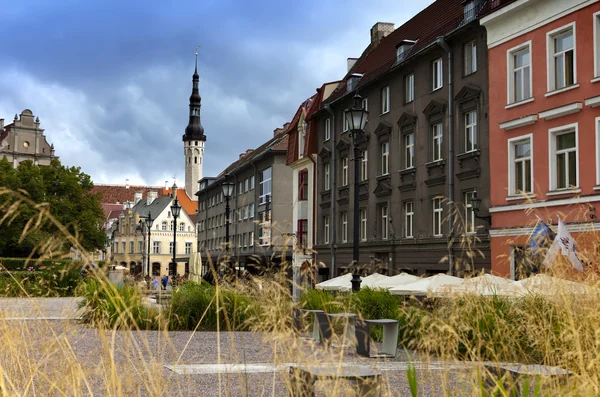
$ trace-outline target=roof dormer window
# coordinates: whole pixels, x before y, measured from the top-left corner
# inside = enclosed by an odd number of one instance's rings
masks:
[[[402,40],[396,47],[397,51],[397,55],[396,64],[397,64],[403,61],[406,57],[411,48],[413,47],[416,42],[417,41],[411,40]]]
[[[472,21],[476,19],[477,13],[480,8],[479,6],[480,2],[479,0],[468,0],[470,1],[466,1],[463,3],[464,9],[464,18],[463,23],[467,23]]]
[[[352,74],[347,80],[347,91],[349,92],[355,89],[357,85],[359,80],[362,78],[363,74]]]

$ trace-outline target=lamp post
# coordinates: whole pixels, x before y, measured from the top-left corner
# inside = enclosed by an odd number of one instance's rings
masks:
[[[473,210],[475,218],[480,219],[487,221],[490,226],[491,226],[492,222],[492,217],[491,215],[485,216],[479,216],[480,206],[482,201],[478,196],[476,188],[473,192],[473,195],[471,201],[472,210]]]
[[[173,235],[173,255],[172,260],[173,266],[175,269],[174,271],[176,272],[176,242],[177,222],[177,218],[179,217],[181,209],[181,205],[180,205],[176,196],[175,195],[175,199],[171,207],[171,211],[174,218]]]
[[[146,275],[149,276],[151,275],[150,262],[150,258],[151,232],[151,228],[154,220],[151,216],[151,212],[149,211],[148,215],[145,219],[146,226],[148,231],[148,239],[147,254],[147,258]]]
[[[359,196],[360,162],[362,158],[362,148],[366,138],[364,127],[367,121],[368,113],[363,107],[362,98],[357,92],[353,98],[353,107],[349,110],[345,111],[345,116],[351,132],[352,141],[354,156],[354,173],[353,218],[353,260],[357,268],[359,261],[359,248],[360,238],[359,215]],[[351,282],[353,291],[359,291],[361,280],[356,268],[353,272],[353,277]]]
[[[232,196],[234,187],[234,183],[230,179],[230,175],[226,174],[224,180],[221,185],[223,194],[225,198],[226,202],[225,213],[225,231],[226,253],[227,261],[230,261],[229,256],[229,250],[230,246],[229,242],[230,238],[229,230],[230,222],[230,199]],[[231,263],[232,268],[234,263]]]

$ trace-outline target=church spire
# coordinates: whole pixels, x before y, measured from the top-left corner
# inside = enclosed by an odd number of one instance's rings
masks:
[[[204,141],[207,139],[204,135],[204,129],[201,124],[200,117],[201,98],[199,92],[199,76],[197,71],[198,49],[196,51],[195,70],[193,76],[193,86],[192,93],[190,97],[189,112],[189,123],[185,130],[185,134],[183,136],[183,141],[199,140]]]

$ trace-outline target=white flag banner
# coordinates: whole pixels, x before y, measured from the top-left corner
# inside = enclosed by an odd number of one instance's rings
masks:
[[[557,233],[553,242],[547,253],[546,257],[543,264],[548,267],[552,266],[559,252],[564,256],[567,257],[572,266],[579,271],[583,271],[583,267],[579,259],[576,254],[577,248],[576,242],[567,229],[565,225],[559,217],[558,220],[558,228]]]

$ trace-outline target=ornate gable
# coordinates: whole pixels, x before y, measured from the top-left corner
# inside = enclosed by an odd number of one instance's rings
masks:
[[[377,185],[373,192],[377,197],[379,197],[391,194],[392,191],[391,182],[388,176],[387,178],[382,179],[377,181]]]
[[[340,139],[340,140],[336,145],[336,149],[341,152],[349,150],[350,146],[349,142],[348,141],[344,139]]]
[[[414,114],[410,112],[404,112],[400,117],[397,122],[397,123],[401,128],[415,124],[417,120],[417,116]]]
[[[459,103],[467,102],[468,101],[474,99],[479,98],[481,91],[482,90],[477,87],[472,85],[465,85],[459,92],[455,97],[455,100]]]
[[[382,141],[389,140],[392,131],[392,127],[389,123],[382,121],[381,121],[376,128],[373,133],[377,137],[379,141]]]
[[[322,159],[327,159],[331,157],[331,150],[325,147],[324,146],[318,154],[318,156]]]
[[[423,112],[426,116],[427,118],[431,118],[435,116],[443,114],[446,109],[446,103],[437,101],[436,100],[432,100],[426,107]]]

